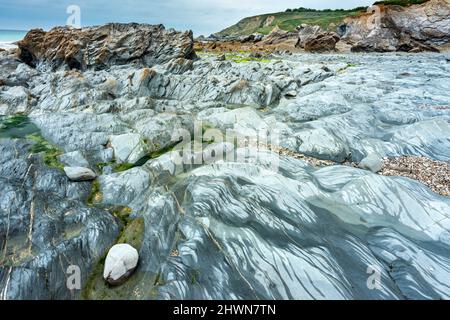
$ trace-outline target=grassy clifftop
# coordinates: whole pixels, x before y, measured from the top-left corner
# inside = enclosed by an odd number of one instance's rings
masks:
[[[425,3],[426,2],[430,0],[386,0],[384,1],[378,1],[373,4],[377,4],[392,5],[408,6],[412,5]]]
[[[319,10],[304,8],[288,9],[284,12],[266,14],[244,18],[236,24],[229,27],[216,34],[221,35],[232,35],[236,36],[257,33],[267,34],[276,27],[286,31],[294,31],[297,26],[303,23],[313,25],[318,25],[325,29],[333,29],[347,17],[352,16],[356,16],[362,12],[366,12],[367,7],[360,7],[349,10],[340,9],[334,10],[329,9],[325,10]],[[429,0],[389,0],[387,1],[379,1],[375,4],[384,4],[405,6],[423,3]]]
[[[357,11],[352,10],[332,11],[290,11],[260,15],[251,17],[244,18],[236,24],[219,32],[218,35],[246,35],[255,33],[268,34],[277,26],[283,30],[290,31],[294,31],[297,26],[303,23],[314,25],[320,25],[322,28],[327,29],[331,23],[338,24],[346,17],[359,14],[358,13],[367,10],[363,9]]]

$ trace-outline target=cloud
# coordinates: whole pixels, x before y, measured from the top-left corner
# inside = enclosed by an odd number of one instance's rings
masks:
[[[25,0],[0,0],[0,29],[29,29],[35,27],[50,28],[57,25],[64,25],[67,18],[66,10],[67,6],[73,4],[81,7],[81,21],[83,26],[101,24],[109,22],[129,22],[162,23],[168,27],[173,27],[179,29],[192,29],[196,35],[213,33],[233,24],[245,17],[265,13],[283,11],[288,8],[307,7],[320,9],[329,8],[350,8],[363,5],[370,5],[374,0],[348,0],[344,1],[338,0],[239,0],[132,0],[125,1],[113,0],[98,0],[94,1],[84,0],[37,0],[33,1]]]

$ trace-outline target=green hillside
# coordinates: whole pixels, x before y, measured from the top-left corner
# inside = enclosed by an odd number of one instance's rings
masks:
[[[426,2],[430,0],[386,0],[384,1],[378,1],[373,4],[395,5],[406,6],[417,4],[421,4]]]
[[[277,26],[281,29],[288,31],[294,31],[297,26],[303,23],[314,25],[319,25],[326,30],[331,23],[337,24],[341,22],[345,17],[358,14],[359,11],[332,11],[328,12],[322,11],[309,11],[299,12],[289,11],[287,12],[283,12],[267,14],[245,18],[234,25],[219,32],[218,35],[246,35],[256,33],[268,34],[273,29]]]
[[[277,26],[281,29],[287,31],[294,31],[297,26],[303,23],[313,25],[318,25],[325,29],[333,29],[347,17],[354,16],[367,11],[367,7],[360,7],[349,10],[338,9],[334,10],[328,9],[322,10],[318,10],[306,8],[302,8],[288,9],[284,12],[272,13],[249,17],[243,19],[236,24],[229,27],[216,34],[221,36],[226,35],[231,35],[236,36],[257,33],[267,34]],[[405,6],[422,3],[429,0],[389,0],[387,1],[378,1],[377,4],[392,4]]]

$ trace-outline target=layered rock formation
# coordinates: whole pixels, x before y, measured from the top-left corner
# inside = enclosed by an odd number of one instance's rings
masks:
[[[167,30],[161,25],[133,24],[121,24],[113,23],[102,26],[85,28],[79,30],[68,27],[55,28],[47,32],[40,29],[31,30],[18,45],[20,49],[20,58],[30,66],[44,65],[54,68],[63,67],[84,70],[91,68],[102,69],[115,65],[120,65],[135,62],[145,66],[151,66],[164,63],[177,58],[194,58],[192,32],[179,33],[172,29]]]
[[[402,51],[407,52],[438,51],[440,47],[450,45],[450,0],[430,0],[418,5],[403,6],[378,4],[370,8],[369,12],[359,11],[350,12],[341,24],[337,26],[333,23],[328,24],[328,30],[325,30],[318,25],[309,25],[303,24],[297,27],[298,37],[292,32],[283,31],[277,26],[270,34],[263,36],[259,34],[237,35],[227,35],[223,32],[202,39],[197,46],[198,48],[217,51],[222,50],[244,50],[274,52],[279,51],[297,52],[299,48],[312,52],[327,52],[336,50],[346,52],[350,49],[356,52],[385,52]],[[231,28],[239,34],[239,23]],[[253,18],[247,18],[241,21],[249,22]],[[336,28],[337,33],[331,31]]]
[[[391,51],[438,51],[437,47],[450,43],[450,0],[431,0],[423,4],[406,7],[387,5],[373,6],[373,12],[356,17],[347,18],[344,23],[340,28],[343,40],[352,44],[352,51],[378,51],[382,52]]]
[[[119,227],[113,216],[108,212],[99,208],[90,207],[86,203],[91,187],[90,183],[70,182],[62,170],[49,167],[43,162],[41,155],[36,154],[39,143],[24,139],[12,140],[1,138],[0,143],[0,186],[0,300],[19,299],[75,299],[78,295],[77,286],[85,284],[96,261],[100,259],[111,243],[118,235]],[[79,272],[73,282],[67,280],[75,272]],[[34,154],[29,154],[34,150]]]
[[[6,117],[0,117],[0,299],[74,298],[111,299],[450,299],[449,245],[450,241],[450,201],[419,182],[401,177],[386,177],[352,166],[347,162],[366,163],[372,154],[382,157],[413,155],[448,162],[450,158],[450,95],[446,86],[450,79],[450,65],[442,54],[324,55],[278,55],[261,61],[202,53],[197,60],[173,56],[171,50],[150,68],[137,60],[106,59],[77,70],[32,68],[12,52],[0,52],[0,109]],[[269,142],[276,147],[317,160],[313,163],[251,143],[220,141],[217,132],[224,135],[231,130],[233,135],[248,136],[253,132],[277,132],[280,139]],[[106,267],[102,258],[115,243],[129,243],[139,254],[121,256]],[[89,168],[98,176],[94,182],[72,182],[63,171],[64,166]],[[177,144],[181,137],[198,137],[180,163]],[[73,266],[80,267],[82,290],[67,285]],[[112,289],[105,284],[104,270],[107,278],[112,270],[123,283]],[[375,272],[379,280],[375,291],[368,283],[368,277]],[[174,33],[163,41],[170,43],[180,34]],[[58,67],[67,68],[67,62],[61,62]],[[375,169],[371,162],[363,168]],[[221,160],[219,154],[232,155]]]
[[[294,32],[289,32],[275,28],[273,31],[266,36],[261,39],[261,45],[272,46],[276,47],[281,50],[281,47],[291,47],[296,44],[295,43],[297,39],[296,33]]]
[[[267,53],[279,51],[298,51],[295,46],[298,40],[297,32],[288,32],[275,27],[268,35],[257,34],[253,34],[245,36],[226,36],[224,37],[212,36],[205,41],[196,41],[196,49],[199,50],[219,52],[253,51],[254,52],[263,52]]]
[[[340,39],[339,35],[333,32],[328,32],[323,30],[318,26],[311,26],[303,24],[297,28],[298,32],[298,40],[296,46],[304,49],[308,52],[326,52],[335,51],[336,47],[336,44]]]

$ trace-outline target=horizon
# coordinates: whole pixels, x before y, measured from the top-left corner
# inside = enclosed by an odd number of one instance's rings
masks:
[[[116,0],[80,1],[73,1],[37,0],[30,4],[24,0],[0,0],[0,31],[19,31],[24,32],[36,28],[48,30],[54,27],[65,25],[68,17],[67,8],[71,5],[79,6],[81,13],[81,27],[100,25],[113,22],[126,23],[132,22],[154,24],[162,24],[167,28],[173,28],[179,30],[192,30],[195,36],[212,34],[220,31],[236,23],[244,18],[259,15],[280,12],[290,9],[302,7],[314,9],[350,9],[361,6],[369,6],[376,0],[349,0],[343,5],[342,1],[332,0],[324,0],[319,2],[312,0],[295,1],[289,0],[281,0],[276,3],[266,0],[261,1],[253,0],[242,3],[236,0],[219,0],[213,1],[195,0],[191,1],[185,0],[150,1],[138,0],[129,1],[125,4]],[[217,20],[217,16],[224,17]]]

